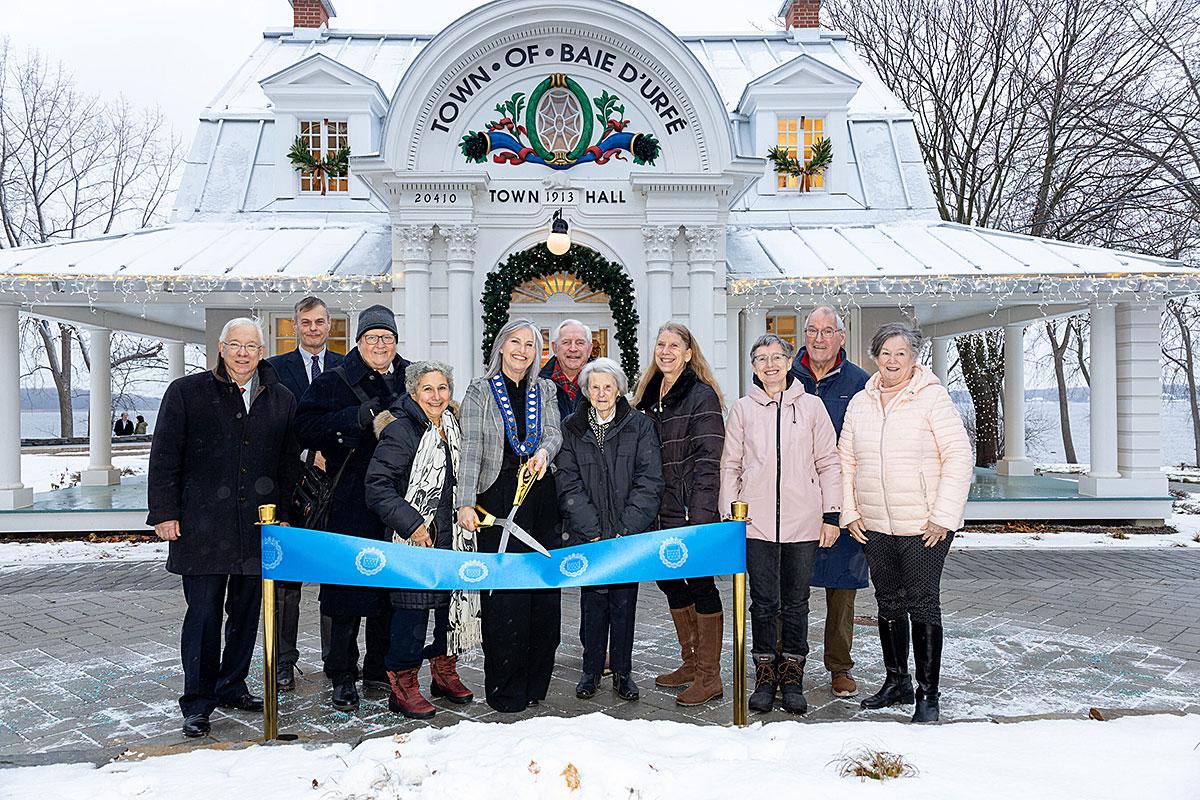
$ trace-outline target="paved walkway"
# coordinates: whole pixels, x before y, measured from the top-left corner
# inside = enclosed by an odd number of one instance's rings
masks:
[[[1200,711],[1200,552],[1180,550],[1132,551],[952,551],[943,587],[947,637],[943,677],[943,720],[1086,713],[1089,708]],[[178,580],[157,563],[107,563],[24,568],[10,567],[0,577],[0,765],[43,760],[100,759],[127,746],[168,746],[182,743],[176,701],[182,682],[177,649],[183,599]],[[643,699],[625,704],[606,688],[592,701],[577,701],[573,689],[580,666],[577,591],[564,591],[563,636],[551,695],[545,704],[524,714],[574,715],[599,710],[620,718],[643,717],[725,725],[732,720],[729,651],[726,646],[726,700],[700,709],[679,709],[672,693],[654,688],[653,675],[673,666],[677,648],[663,598],[654,586],[642,586],[634,661]],[[338,713],[327,706],[328,689],[318,665],[315,589],[305,591],[300,644],[304,674],[296,692],[283,696],[281,729],[311,740],[356,741],[360,736],[412,728],[386,710],[386,696],[366,696],[357,714]],[[810,720],[903,719],[901,711],[862,712],[856,701],[833,699],[820,661],[824,592],[813,593],[810,661],[806,683]],[[883,674],[871,617],[877,609],[869,592],[861,592],[855,655],[860,686],[873,690]],[[245,740],[260,735],[260,716],[218,712],[212,720],[215,740]],[[463,719],[507,721],[480,701],[465,707],[444,706],[430,724],[449,725]],[[461,670],[467,684],[480,692],[482,656],[476,651],[463,658]],[[778,710],[758,719],[787,719]],[[721,585],[728,605],[731,584]],[[252,681],[262,674],[256,658]]]

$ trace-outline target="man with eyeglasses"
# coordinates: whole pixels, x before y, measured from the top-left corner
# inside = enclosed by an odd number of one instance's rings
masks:
[[[824,635],[824,663],[831,676],[831,692],[838,697],[851,697],[857,694],[858,688],[851,671],[854,664],[851,656],[856,590],[868,586],[868,571],[863,549],[844,529],[833,547],[818,549],[810,585],[826,589],[827,614]],[[839,437],[850,398],[863,389],[869,376],[865,371],[847,359],[845,353],[845,329],[841,318],[833,307],[821,306],[810,312],[803,330],[804,342],[793,362],[790,373],[801,381],[806,391],[821,398]]]
[[[295,418],[299,445],[324,453],[327,473],[338,477],[325,530],[380,541],[391,540],[386,527],[366,503],[365,477],[378,440],[373,429],[374,417],[389,407],[394,398],[403,391],[408,361],[396,354],[397,326],[392,310],[377,304],[359,313],[355,347],[340,364],[315,378],[302,398]],[[327,651],[324,655],[324,670],[333,687],[331,701],[335,709],[349,712],[360,704],[356,682],[360,676],[358,638],[362,618],[366,618],[366,644],[361,673],[364,689],[390,691],[384,661],[389,644],[391,607],[387,590],[322,584],[320,596],[321,613],[331,618]]]
[[[577,380],[581,370],[591,360],[592,336],[589,327],[576,319],[568,319],[561,322],[555,330],[550,346],[553,356],[540,371],[539,377],[550,379],[555,385],[561,419],[566,419],[576,410],[583,395]]]
[[[186,608],[180,639],[185,689],[179,701],[184,718],[183,733],[189,738],[209,733],[211,712],[217,707],[261,712],[262,698],[250,694],[246,681],[255,645],[261,599],[261,546],[257,506],[275,503],[280,522],[288,522],[287,494],[297,482],[300,464],[293,426],[296,403],[291,393],[279,382],[275,369],[262,359],[264,338],[257,321],[236,317],[221,332],[217,365],[210,371],[182,377],[172,382],[163,397],[151,449],[147,484],[148,522],[169,546],[167,571],[181,575]]]
[[[295,305],[293,319],[297,348],[268,359],[279,375],[281,381],[292,393],[298,404],[313,380],[327,370],[337,367],[345,356],[328,349],[327,344],[331,330],[331,317],[326,303],[319,297],[307,296]],[[294,690],[296,666],[299,656],[297,644],[302,583],[278,581],[276,585],[277,593],[277,625],[279,644],[277,671],[277,687],[282,692]],[[322,658],[327,654],[330,624],[329,617],[321,615],[321,632]],[[302,459],[312,456],[314,464],[321,469],[325,468],[324,459],[320,451],[305,451],[301,453]]]

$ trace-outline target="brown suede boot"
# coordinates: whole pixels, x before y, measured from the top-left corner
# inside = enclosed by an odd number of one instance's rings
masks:
[[[696,615],[697,627],[695,679],[691,685],[677,696],[677,704],[684,706],[697,706],[722,696],[723,688],[720,667],[720,662],[723,645],[723,613]]]
[[[420,692],[418,682],[418,670],[415,668],[396,672],[388,671],[387,675],[391,690],[388,702],[389,708],[392,712],[401,714],[409,719],[427,719],[435,716],[436,710]]]
[[[674,671],[656,677],[655,682],[658,686],[670,688],[685,686],[693,682],[695,678],[696,614],[695,605],[679,609],[670,609],[681,650],[682,665]]]
[[[456,656],[442,655],[430,659],[430,668],[432,676],[430,691],[433,697],[444,697],[454,704],[466,704],[473,700],[474,695],[462,682],[456,668]]]

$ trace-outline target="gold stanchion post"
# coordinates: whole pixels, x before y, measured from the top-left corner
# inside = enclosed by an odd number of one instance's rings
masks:
[[[734,698],[733,721],[736,726],[743,727],[747,725],[746,668],[746,574],[742,572],[733,576],[734,631],[733,636],[733,688]],[[731,518],[736,521],[748,521],[748,503],[734,500],[731,505]]]
[[[270,741],[278,738],[278,698],[276,666],[277,649],[276,604],[275,581],[264,577],[262,583],[263,645],[263,741]],[[259,525],[271,525],[276,524],[274,503],[258,506]]]

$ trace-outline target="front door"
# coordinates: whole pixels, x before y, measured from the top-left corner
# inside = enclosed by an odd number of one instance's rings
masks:
[[[565,319],[577,319],[592,330],[593,356],[605,356],[620,361],[620,351],[613,335],[613,323],[606,294],[594,290],[570,273],[563,272],[532,280],[514,289],[510,309],[510,318],[524,317],[532,320],[541,330],[544,339],[543,364],[550,359],[550,339],[558,325]]]

